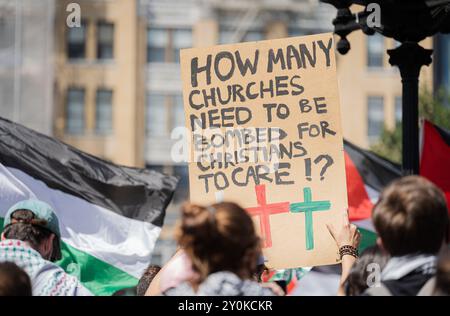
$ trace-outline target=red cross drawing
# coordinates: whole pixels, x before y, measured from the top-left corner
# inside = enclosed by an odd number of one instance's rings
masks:
[[[286,202],[267,204],[266,199],[266,190],[265,185],[256,185],[255,188],[258,207],[251,207],[246,209],[248,213],[252,216],[260,216],[260,228],[261,236],[263,240],[263,248],[267,248],[272,247],[272,242],[270,224],[270,215],[275,214],[285,213],[289,213],[289,209],[290,203]]]

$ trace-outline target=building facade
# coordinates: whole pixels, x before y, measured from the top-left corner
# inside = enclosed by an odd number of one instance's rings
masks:
[[[55,7],[55,0],[24,0],[20,1],[10,0],[0,0],[0,116],[14,121],[48,135],[52,135],[53,127],[53,51],[54,44],[53,26]]]
[[[80,0],[75,2],[80,6],[81,26],[71,26],[67,21],[70,11],[67,6],[74,1],[62,0],[56,4],[55,29],[56,46],[55,51],[55,135],[64,141],[89,153],[120,164],[132,166],[144,166],[142,146],[144,139],[144,75],[143,71],[144,63],[143,47],[139,46],[145,41],[139,37],[144,33],[140,29],[142,25],[137,14],[137,0]]]

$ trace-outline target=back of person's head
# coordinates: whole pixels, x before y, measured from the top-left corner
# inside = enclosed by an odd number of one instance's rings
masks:
[[[380,238],[384,249],[392,256],[399,256],[418,253],[425,254],[437,254],[439,251],[446,237],[448,226],[448,212],[445,197],[442,191],[431,182],[419,176],[408,176],[396,180],[383,190],[377,203],[374,208],[372,216],[373,222],[377,232]]]
[[[2,262],[0,265],[0,296],[32,296],[32,289],[30,279],[26,272],[19,267],[15,263],[9,262]]]
[[[46,221],[42,219],[36,218],[35,214],[32,211],[24,209],[20,209],[14,211],[11,215],[11,223],[5,226],[3,233],[3,237],[6,239],[15,239],[27,242],[30,246],[41,254],[44,258],[50,261],[56,261],[61,259],[61,255],[60,240],[53,232],[46,228]],[[48,247],[43,247],[44,244],[50,244]]]
[[[252,219],[245,210],[236,204],[223,202],[206,207],[189,204],[183,205],[181,221],[177,233],[177,241],[184,250],[191,261],[193,270],[198,274],[198,283],[202,282],[208,275],[220,271],[227,271],[235,273],[242,279],[252,279],[256,271],[257,263],[260,252],[260,240],[255,231]]]
[[[436,278],[436,284],[434,292],[434,295],[450,296],[450,249],[447,245],[447,248],[440,254],[437,265]]]
[[[139,296],[144,296],[150,284],[156,275],[161,269],[161,267],[157,265],[149,265],[141,277],[136,288],[136,295]]]
[[[369,286],[369,282],[374,280],[370,280],[371,274],[377,271],[379,272],[383,269],[387,262],[388,256],[384,253],[381,250],[378,246],[372,246],[367,248],[362,252],[360,256],[356,262],[352,267],[345,284],[346,296],[357,296],[363,293]]]

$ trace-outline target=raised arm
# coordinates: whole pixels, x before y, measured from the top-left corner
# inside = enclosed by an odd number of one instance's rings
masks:
[[[341,260],[342,270],[339,287],[337,295],[340,296],[345,296],[345,290],[344,285],[347,278],[353,265],[357,259],[357,251],[360,241],[360,234],[355,224],[350,224],[347,211],[343,215],[341,223],[337,224],[338,225],[332,223],[327,225],[328,230],[336,242],[341,256]]]

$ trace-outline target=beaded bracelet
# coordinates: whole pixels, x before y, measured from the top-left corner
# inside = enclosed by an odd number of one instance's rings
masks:
[[[339,252],[341,259],[342,259],[344,255],[348,255],[352,256],[356,258],[358,258],[358,250],[354,247],[349,245],[345,245],[339,248]]]

